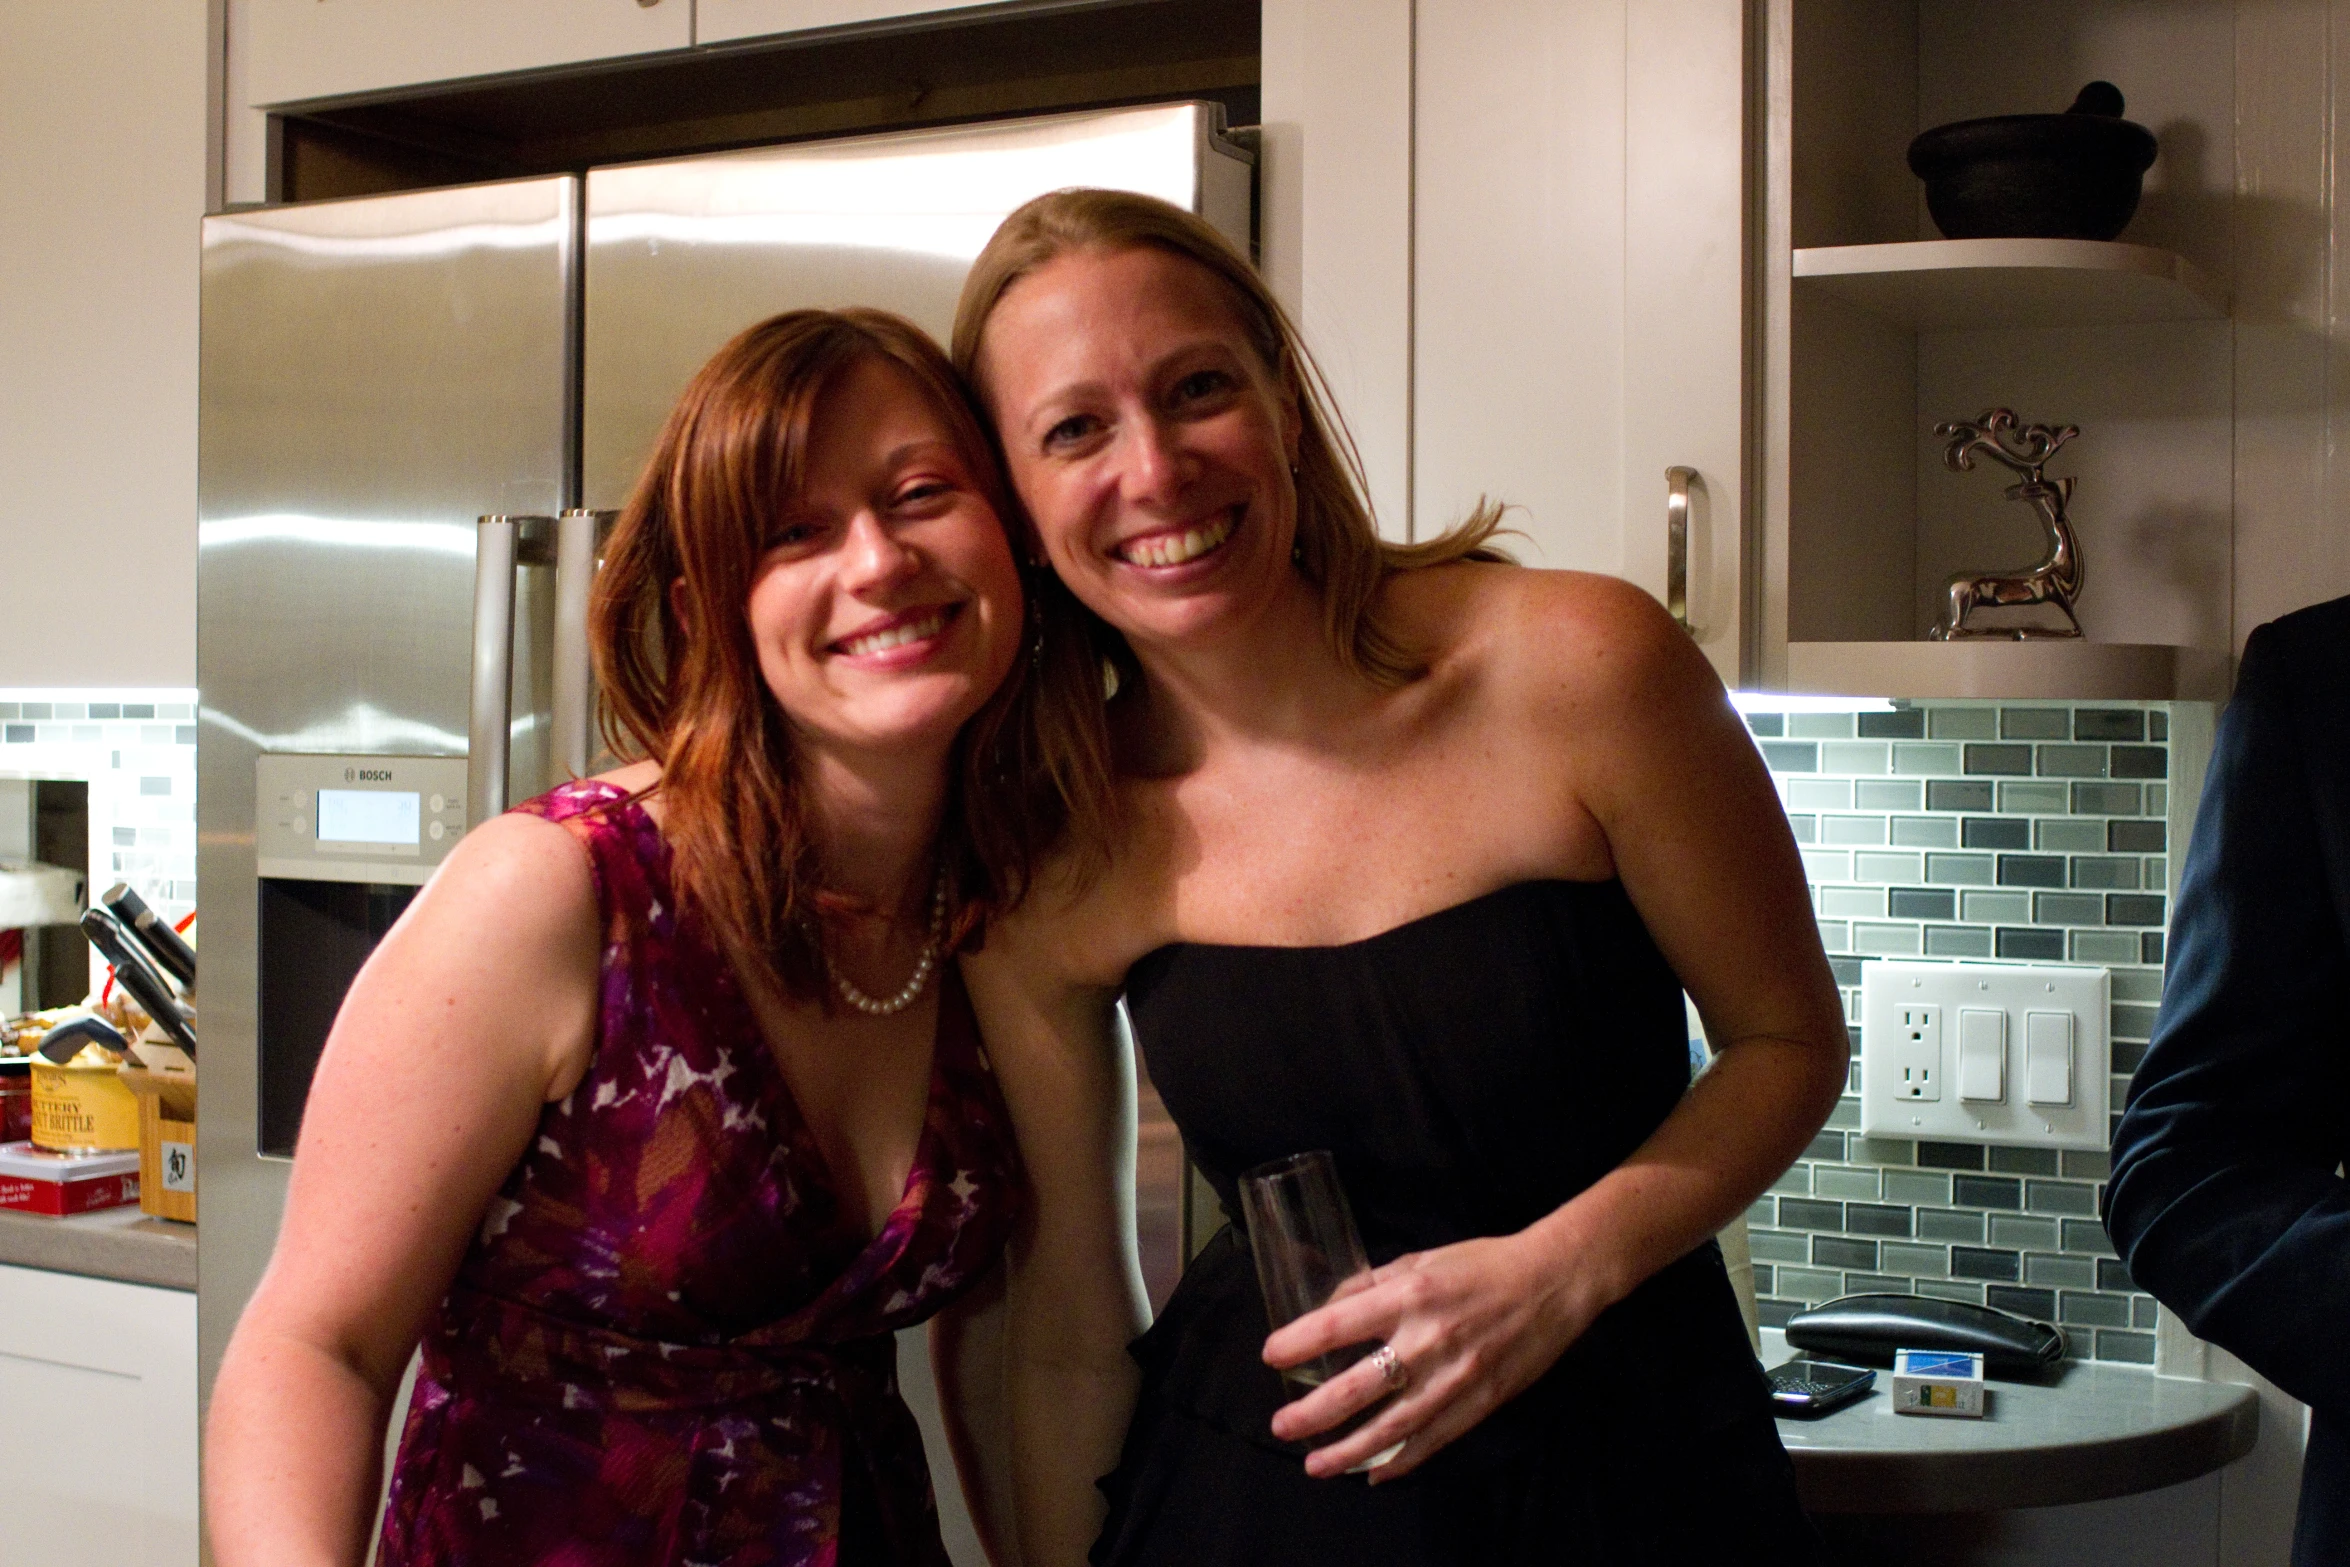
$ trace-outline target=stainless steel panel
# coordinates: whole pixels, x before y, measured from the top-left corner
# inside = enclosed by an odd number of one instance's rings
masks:
[[[1005,215],[1032,196],[1067,186],[1088,185],[1144,191],[1206,215],[1245,249],[1248,244],[1250,158],[1217,135],[1218,106],[1192,103],[1052,116],[1012,122],[812,143],[590,171],[588,176],[582,455],[583,505],[622,506],[668,411],[693,372],[733,334],[770,315],[792,308],[864,305],[900,312],[944,341],[967,267]]]
[[[289,755],[263,753],[256,761],[255,869],[260,877],[422,886],[470,826],[466,804],[468,761],[463,758],[308,753]],[[329,828],[318,820],[321,791],[368,791],[414,797],[417,831],[414,843],[358,845],[322,836]]]
[[[274,1241],[285,1167],[255,1156],[255,761],[260,750],[461,756],[466,752],[475,518],[485,512],[555,513],[569,504],[576,368],[567,282],[576,264],[577,180],[562,177],[218,216],[204,223],[201,367],[199,617],[199,878],[206,923],[202,996],[207,1050],[199,1153],[205,1239],[199,1270],[203,1386]],[[543,776],[545,656],[517,655],[517,767]],[[551,624],[551,582],[526,571],[518,620]]]

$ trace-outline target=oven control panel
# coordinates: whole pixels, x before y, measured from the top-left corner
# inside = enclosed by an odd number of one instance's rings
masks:
[[[256,853],[260,877],[421,886],[465,831],[467,760],[463,757],[301,754],[262,754],[256,762]]]

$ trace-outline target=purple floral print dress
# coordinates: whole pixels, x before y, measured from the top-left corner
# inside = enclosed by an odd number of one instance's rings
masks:
[[[670,895],[668,849],[647,813],[613,785],[572,782],[520,808],[567,827],[589,853],[605,935],[596,1057],[575,1091],[544,1109],[532,1146],[500,1190],[422,1341],[423,1360],[396,1461],[378,1560],[386,1567],[457,1563],[575,1567],[830,1567],[879,1563],[945,1567],[922,1442],[896,1387],[893,1331],[930,1317],[991,1266],[1010,1231],[1022,1184],[1011,1128],[953,964],[945,967],[927,1118],[903,1198],[872,1239],[845,1213],[730,967]]]

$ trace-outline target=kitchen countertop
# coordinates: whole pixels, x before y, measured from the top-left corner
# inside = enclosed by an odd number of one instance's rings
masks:
[[[2149,1368],[2069,1361],[2041,1382],[1989,1381],[1987,1418],[1967,1419],[1895,1415],[1887,1393],[1891,1373],[1880,1370],[1876,1388],[1857,1402],[1818,1420],[1778,1420],[1805,1508],[1815,1513],[1961,1513],[2084,1502],[2162,1488],[2214,1471],[2249,1452],[2257,1439],[2260,1415],[2253,1390],[2239,1385],[2159,1377]],[[1782,1334],[1764,1331],[1764,1363],[1775,1366],[1790,1357]]]
[[[197,1287],[197,1226],[148,1217],[134,1204],[60,1219],[0,1209],[0,1263],[189,1291]]]
[[[2158,1489],[2214,1471],[2251,1451],[2259,1431],[2258,1401],[2246,1386],[2158,1377],[2148,1368],[2070,1361],[2040,1382],[1994,1380],[1988,1384],[1989,1416],[1981,1420],[1901,1416],[1892,1411],[1882,1370],[1875,1391],[1823,1419],[1778,1421],[1805,1507],[1820,1514],[1967,1513],[2082,1502]],[[135,1205],[60,1219],[0,1210],[0,1263],[191,1291],[196,1287],[197,1227],[144,1216]],[[1777,1330],[1764,1330],[1764,1363],[1776,1365],[1791,1353]]]

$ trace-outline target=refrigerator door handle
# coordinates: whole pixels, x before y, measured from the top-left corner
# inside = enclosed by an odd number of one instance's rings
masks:
[[[559,778],[584,776],[594,751],[594,681],[589,649],[587,616],[592,584],[601,566],[605,542],[619,513],[610,510],[570,509],[557,518],[555,534],[551,733],[553,762]]]
[[[554,520],[545,516],[494,514],[478,517],[469,738],[467,825],[473,827],[504,811],[508,802],[512,675],[517,568],[524,564],[543,564],[549,561]]]

